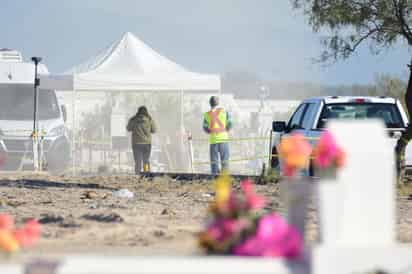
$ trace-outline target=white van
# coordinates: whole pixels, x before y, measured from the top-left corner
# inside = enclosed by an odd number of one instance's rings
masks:
[[[33,169],[33,151],[31,135],[33,128],[34,90],[34,64],[30,62],[24,62],[20,52],[14,50],[4,49],[0,49],[0,138],[6,150],[6,161],[0,166],[0,170],[22,170],[28,168]],[[66,115],[66,111],[64,105],[58,101],[55,90],[45,90],[39,89],[38,96],[38,128],[42,135],[43,159],[43,167],[48,170],[56,172],[64,170],[70,160],[70,145],[65,125]],[[40,63],[38,70],[38,74],[48,74],[47,67]]]

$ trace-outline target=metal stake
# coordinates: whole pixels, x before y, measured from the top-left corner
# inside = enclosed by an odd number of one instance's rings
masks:
[[[34,88],[34,103],[33,124],[33,130],[32,134],[33,144],[33,159],[34,169],[35,171],[39,171],[40,167],[39,156],[39,138],[37,113],[38,109],[38,87],[40,84],[40,80],[38,77],[38,64],[41,62],[42,58],[40,57],[32,57],[31,59],[34,63],[35,67]]]

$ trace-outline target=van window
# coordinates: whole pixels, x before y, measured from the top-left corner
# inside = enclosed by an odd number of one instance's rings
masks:
[[[291,129],[303,129],[302,122],[303,115],[306,109],[307,105],[308,104],[301,104],[295,112],[291,118],[288,124],[288,128]]]
[[[34,100],[34,89],[32,85],[16,84],[0,85],[0,120],[33,120]],[[55,119],[60,117],[60,112],[59,107],[55,93],[50,90],[38,90],[38,119],[40,120]]]

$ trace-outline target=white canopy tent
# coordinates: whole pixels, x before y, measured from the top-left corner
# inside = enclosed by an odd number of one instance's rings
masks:
[[[220,77],[216,75],[202,74],[191,72],[156,52],[132,34],[128,32],[122,38],[111,45],[108,49],[84,63],[71,69],[63,75],[55,75],[43,80],[43,85],[57,85],[65,90],[88,91],[146,91],[150,90],[157,91],[174,91],[178,90],[191,91],[220,91]]]
[[[106,50],[82,64],[71,69],[67,72],[61,75],[49,75],[41,78],[41,87],[58,90],[73,92],[73,126],[75,129],[76,98],[76,94],[80,92],[89,92],[93,91],[100,92],[153,92],[158,93],[174,91],[180,93],[181,99],[181,126],[184,127],[183,122],[183,98],[184,92],[199,92],[220,93],[221,84],[219,75],[194,73],[175,63],[158,53],[144,43],[128,31],[120,40],[115,42]],[[73,148],[74,150],[76,141],[73,136]],[[75,157],[73,157],[73,168],[75,165]]]

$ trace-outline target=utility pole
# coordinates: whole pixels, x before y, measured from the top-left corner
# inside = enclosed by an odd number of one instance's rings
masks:
[[[40,168],[39,149],[39,140],[38,119],[38,88],[40,84],[40,80],[38,77],[38,64],[41,62],[42,58],[40,57],[32,57],[31,59],[34,63],[35,67],[34,84],[34,102],[33,123],[33,130],[32,134],[33,146],[33,159],[34,169],[35,171],[39,171],[41,167]]]

